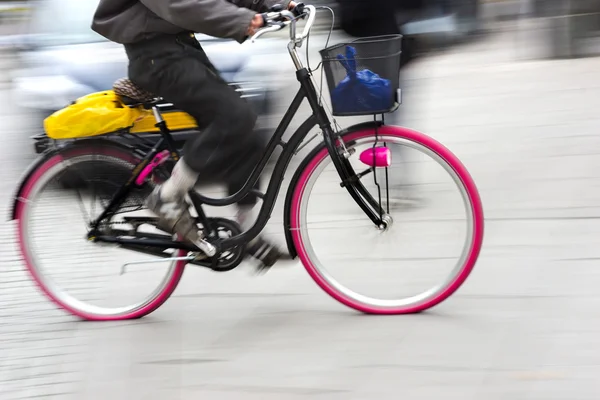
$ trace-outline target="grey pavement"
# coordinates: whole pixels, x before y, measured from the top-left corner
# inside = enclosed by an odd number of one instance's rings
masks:
[[[255,278],[245,268],[221,276],[189,267],[175,295],[155,313],[141,320],[119,323],[84,323],[57,309],[38,292],[26,276],[13,239],[14,223],[0,224],[0,400],[39,398],[64,399],[398,399],[425,399],[596,400],[600,397],[599,296],[600,172],[600,117],[597,111],[600,95],[599,58],[557,61],[515,61],[516,55],[511,33],[499,32],[485,40],[431,56],[414,64],[407,73],[404,124],[440,140],[462,159],[479,186],[486,214],[486,235],[482,254],[473,274],[458,293],[441,305],[421,315],[386,317],[363,316],[331,300],[313,283],[299,263]],[[33,158],[27,136],[36,130],[24,111],[11,108],[9,95],[4,92],[0,201],[6,206],[21,171]],[[281,203],[267,230],[281,240]]]

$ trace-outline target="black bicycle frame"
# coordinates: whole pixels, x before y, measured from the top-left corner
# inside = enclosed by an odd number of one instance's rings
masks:
[[[329,119],[320,102],[309,71],[305,68],[296,71],[297,79],[300,83],[300,88],[282,119],[269,143],[263,156],[242,188],[233,195],[220,199],[206,197],[193,190],[188,193],[201,219],[206,219],[202,206],[226,206],[236,203],[252,192],[254,187],[278,145],[282,147],[282,152],[278,158],[266,192],[266,194],[256,193],[263,201],[257,220],[249,230],[215,244],[219,251],[244,245],[257,237],[264,228],[270,218],[288,166],[296,151],[311,130],[318,125],[322,132],[325,144],[341,179],[342,185],[377,227],[383,224],[381,217],[382,213],[381,205],[370,194],[362,184],[347,159],[340,152],[337,144],[339,139],[333,130]],[[95,235],[102,220],[112,213],[120,204],[143,169],[165,145],[171,153],[171,157],[176,161],[180,157],[166,124],[158,112],[154,112],[162,137],[134,169],[131,177],[115,196],[105,210],[93,224],[89,236],[93,240],[129,245],[142,244],[141,239],[130,239],[99,235]],[[313,113],[301,125],[286,143],[281,139],[305,99],[309,102]],[[167,240],[154,239],[144,240],[142,245],[151,247],[174,248],[194,251],[195,247],[185,243]]]

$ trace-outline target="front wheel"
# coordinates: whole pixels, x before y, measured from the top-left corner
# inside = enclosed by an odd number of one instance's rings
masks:
[[[305,160],[294,177],[288,202],[290,235],[299,258],[314,281],[328,294],[340,302],[361,312],[375,314],[404,314],[420,312],[439,304],[450,296],[464,283],[476,263],[483,242],[484,218],[480,197],[472,178],[459,160],[446,148],[431,138],[409,129],[392,126],[381,126],[376,131],[374,127],[344,133],[341,137],[351,155],[348,160],[356,173],[370,169],[359,160],[361,153],[376,146],[389,146],[392,156],[392,165],[388,168],[379,168],[362,176],[361,182],[393,221],[385,229],[375,226],[340,184],[340,178],[324,145],[315,149]],[[427,178],[427,183],[415,183],[417,178]]]

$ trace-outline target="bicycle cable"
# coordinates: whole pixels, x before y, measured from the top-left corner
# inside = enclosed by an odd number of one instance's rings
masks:
[[[325,108],[332,116],[333,124],[337,131],[341,130],[341,126],[337,122],[337,120],[333,116],[332,110],[330,109],[328,105],[323,103],[323,89],[324,69],[320,67],[322,67],[323,61],[319,62],[319,63],[313,70],[310,66],[309,42],[311,33],[309,33],[306,40],[306,54],[307,64],[308,70],[311,74],[321,68],[319,87],[319,104]],[[314,8],[317,10],[328,10],[332,17],[331,25],[328,34],[326,42],[324,48],[328,48],[335,25],[335,13],[331,7],[325,6],[319,6]]]

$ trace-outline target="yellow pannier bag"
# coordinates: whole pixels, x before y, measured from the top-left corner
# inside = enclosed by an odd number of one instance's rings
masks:
[[[170,111],[162,111],[161,114],[169,130],[173,132],[185,130],[194,130],[198,128],[196,120],[190,115],[182,111],[176,110]],[[160,131],[156,126],[156,121],[152,113],[148,113],[135,121],[133,126],[128,132],[136,134],[143,133],[156,133]]]
[[[96,136],[114,132],[133,126],[136,121],[142,119],[149,113],[141,107],[132,108],[125,106],[113,90],[94,93],[80,98],[70,105],[54,113],[44,120],[44,126],[47,136],[53,139],[70,139]]]

